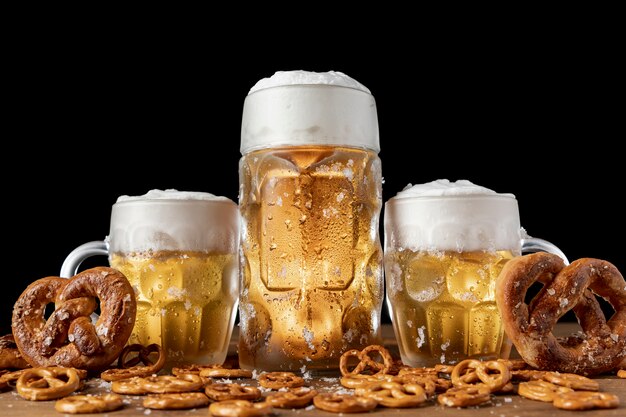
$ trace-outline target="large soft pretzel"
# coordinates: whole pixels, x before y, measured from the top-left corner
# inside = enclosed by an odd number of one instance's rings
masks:
[[[118,357],[130,335],[134,325],[136,313],[136,302],[133,290],[125,276],[115,269],[100,267],[85,271],[68,280],[55,277],[43,278],[30,284],[15,303],[12,320],[13,334],[17,345],[24,358],[33,366],[61,366],[92,370],[98,370],[106,367]],[[90,317],[97,307],[96,298],[100,300],[101,313],[96,323],[92,324]],[[47,321],[44,316],[46,304],[55,303],[55,309]]]
[[[496,299],[506,333],[512,340],[523,359],[536,368],[593,375],[612,370],[626,357],[626,283],[617,268],[610,263],[602,260],[586,258],[580,259],[566,267],[559,256],[546,253],[536,253],[513,259],[506,264],[499,277],[496,288]],[[562,344],[551,332],[558,319],[571,309],[575,313],[584,333],[580,336],[572,337]],[[602,297],[609,302],[615,311],[614,315],[607,321],[594,295]],[[545,284],[529,305],[525,304],[524,298],[529,287],[537,281]]]

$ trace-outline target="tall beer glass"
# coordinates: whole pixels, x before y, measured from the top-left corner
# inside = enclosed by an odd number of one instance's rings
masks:
[[[119,198],[112,208],[110,233],[106,242],[92,242],[78,248],[67,257],[60,275],[68,277],[74,274],[81,261],[94,254],[107,254],[111,266],[124,273],[135,290],[137,301],[137,318],[129,343],[161,344],[167,355],[167,367],[188,364],[223,363],[227,353],[237,306],[238,292],[237,260],[238,218],[237,206],[229,199],[209,194],[154,190],[143,196]]]
[[[566,258],[557,247],[543,240],[525,237],[520,225],[517,201],[512,194],[500,194],[463,180],[453,183],[446,180],[440,180],[406,189],[388,201],[385,207],[385,270],[388,305],[403,362],[412,366],[431,366],[437,363],[455,363],[466,358],[492,359],[499,357],[508,357],[511,345],[505,338],[500,316],[495,301],[495,288],[496,280],[505,263],[525,250],[545,250]]]
[[[242,121],[240,173],[241,250],[240,336],[239,347],[240,366],[250,369],[272,370],[305,368],[314,370],[337,368],[340,356],[346,350],[380,342],[380,313],[383,295],[382,254],[378,230],[381,201],[381,165],[378,157],[379,141],[375,101],[367,88],[341,73],[315,73],[294,71],[278,73],[257,83],[245,100]]]

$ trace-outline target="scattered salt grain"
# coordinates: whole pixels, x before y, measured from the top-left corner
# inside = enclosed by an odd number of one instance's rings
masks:
[[[152,411],[151,409],[145,409],[143,413],[145,415],[150,415]]]
[[[418,349],[419,348],[421,348],[425,343],[425,326],[420,326],[422,327],[418,328],[418,337],[416,340]]]
[[[315,409],[315,406],[314,405],[310,405],[305,408],[306,411],[310,411]]]
[[[547,288],[547,293],[552,296],[553,295],[557,292],[554,289],[550,288],[548,290]]]
[[[569,303],[568,299],[566,298],[561,298],[559,301],[559,306],[562,308],[568,305]]]
[[[512,398],[510,397],[504,397],[504,401],[505,403],[509,403],[512,402]]]

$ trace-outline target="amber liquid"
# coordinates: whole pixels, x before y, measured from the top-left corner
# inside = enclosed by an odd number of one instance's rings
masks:
[[[237,304],[237,260],[235,254],[210,254],[199,252],[162,251],[153,253],[111,254],[110,265],[124,273],[135,290],[137,301],[137,318],[129,343],[140,343],[145,345],[155,343],[162,345],[168,357],[168,367],[189,364],[223,363],[227,353]]]
[[[495,288],[496,280],[505,263],[515,255],[509,251],[485,252],[416,252],[404,250],[386,254],[385,259],[387,286],[387,299],[392,315],[392,321],[399,344],[399,349],[404,363],[414,366],[430,366],[437,363],[455,363],[468,357],[486,359],[509,356],[510,344],[505,339],[501,320],[495,301]]]
[[[241,248],[242,256],[240,309],[241,327],[239,350],[240,365],[245,368],[268,370],[337,368],[340,355],[346,350],[380,342],[380,313],[383,295],[382,252],[378,234],[378,222],[381,205],[381,176],[380,161],[374,152],[346,148],[326,147],[300,147],[257,151],[244,156],[240,162],[240,208],[242,216]]]

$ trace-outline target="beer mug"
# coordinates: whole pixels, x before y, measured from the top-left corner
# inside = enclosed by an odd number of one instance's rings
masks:
[[[455,363],[467,358],[491,359],[500,357],[507,358],[512,345],[505,337],[501,320],[495,300],[495,285],[500,272],[506,262],[525,251],[547,251],[557,254],[567,261],[564,254],[555,246],[543,240],[525,237],[520,225],[517,201],[513,194],[500,194],[463,180],[453,183],[446,180],[440,180],[406,189],[386,202],[384,219],[385,237],[385,266],[387,302],[403,362],[412,366],[431,366],[437,363]]]
[[[240,172],[241,254],[240,330],[239,351],[240,366],[249,369],[272,370],[308,368],[314,370],[338,368],[339,358],[347,350],[380,342],[380,316],[383,294],[382,253],[378,232],[379,216],[382,203],[378,128],[375,101],[367,88],[341,73],[317,73],[294,71],[278,73],[257,83],[245,100],[242,119]]]
[[[69,277],[75,274],[80,264],[85,258],[95,255],[108,255],[110,265],[124,274],[134,288],[137,300],[137,318],[129,343],[160,344],[168,356],[167,367],[189,364],[223,363],[227,354],[238,302],[238,269],[237,265],[238,215],[236,204],[224,197],[217,197],[207,193],[197,193],[153,190],[143,196],[135,197],[121,196],[112,207],[110,233],[106,241],[91,242],[79,247],[68,256],[62,267],[61,276]]]

